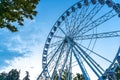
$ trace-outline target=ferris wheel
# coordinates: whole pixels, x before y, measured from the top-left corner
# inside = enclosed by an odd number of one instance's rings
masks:
[[[77,72],[81,72],[85,78],[85,80],[108,80],[110,77],[112,80],[116,80],[115,71],[117,67],[120,67],[120,47],[119,49],[120,43],[120,4],[113,0],[81,0],[73,5],[63,13],[55,23],[52,28],[49,34],[48,35],[44,48],[42,58],[42,67],[43,69],[37,80],[54,80],[55,76],[58,75],[57,80],[61,80],[62,75],[66,72],[66,79],[68,80],[72,80],[73,73]]]

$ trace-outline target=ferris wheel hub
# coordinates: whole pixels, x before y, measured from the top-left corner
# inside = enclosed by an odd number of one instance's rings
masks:
[[[74,39],[70,36],[66,36],[64,40],[64,43],[74,42]]]

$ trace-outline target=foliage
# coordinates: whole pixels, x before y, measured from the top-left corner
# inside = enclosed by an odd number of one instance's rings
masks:
[[[13,32],[17,31],[17,28],[12,24],[14,23],[18,23],[18,25],[23,26],[24,19],[27,18],[31,19],[32,20],[35,15],[36,17],[37,11],[35,10],[37,3],[38,5],[39,0],[0,0],[0,28],[5,28],[5,27],[9,29],[9,30]]]
[[[84,76],[82,74],[78,73],[77,73],[75,77],[72,77],[72,74],[70,73],[65,70],[64,69],[62,76],[60,78],[61,80],[85,80]],[[55,75],[53,80],[58,80],[60,75],[61,74],[56,73],[56,75]],[[71,76],[70,77],[70,75],[71,75]],[[69,77],[68,78],[68,76],[69,76]],[[71,78],[72,78],[73,79],[71,79]]]
[[[0,80],[21,80],[19,79],[20,77],[20,71],[15,70],[17,69],[12,69],[10,72],[6,73],[4,72],[0,73]],[[30,72],[26,71],[26,75],[23,80],[31,80],[29,79],[30,75],[29,77],[29,73]]]
[[[5,72],[0,73],[0,80],[19,80],[20,72],[15,69],[12,69],[9,73],[5,73]]]
[[[20,71],[19,73],[16,69],[12,69],[8,74],[6,78],[6,80],[19,80],[20,75]]]
[[[120,78],[120,67],[117,67],[116,72],[117,80],[119,80]]]
[[[7,76],[7,73],[3,72],[1,73],[0,74],[0,80],[5,80]]]
[[[82,74],[78,73],[77,73],[75,77],[74,76],[73,80],[85,80],[84,76]]]
[[[69,80],[70,79],[70,76],[69,79],[68,79],[68,75],[71,74],[65,70],[64,70],[61,76],[61,78],[60,75],[61,74],[56,73],[56,75],[55,75],[53,80],[58,80],[59,78],[60,77],[61,80]]]

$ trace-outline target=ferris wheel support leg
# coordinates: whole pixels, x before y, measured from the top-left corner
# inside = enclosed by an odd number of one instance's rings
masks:
[[[77,61],[81,69],[83,74],[84,74],[85,80],[90,80],[90,78],[88,76],[86,71],[79,60],[74,50],[72,48],[72,50]]]
[[[67,40],[72,51],[78,63],[80,68],[81,68],[81,70],[85,78],[85,80],[90,80],[90,79],[87,72],[86,71],[86,70],[83,66],[82,62],[78,60],[80,59],[77,57],[77,55],[73,49],[73,45],[74,46],[70,39],[67,37]]]

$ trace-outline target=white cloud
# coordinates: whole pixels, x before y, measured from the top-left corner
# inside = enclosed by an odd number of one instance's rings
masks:
[[[1,69],[0,68],[0,72],[4,72],[2,71],[8,72],[12,69],[22,70],[21,71],[21,80],[25,75],[25,71],[29,71],[30,75],[30,79],[32,80],[36,80],[36,78],[37,78],[41,71],[42,65],[41,66],[42,61],[41,63],[42,55],[43,45],[44,45],[41,41],[40,39],[42,38],[40,35],[40,33],[37,33],[37,36],[34,32],[32,33],[29,32],[28,34],[21,34],[10,37],[8,42],[5,43],[6,47],[7,45],[8,50],[17,52],[24,55],[23,57],[16,57],[11,60],[6,60],[5,62],[10,65],[5,67]]]
[[[11,71],[9,70],[13,69],[21,70],[21,77],[22,79],[25,75],[25,71],[29,71],[30,75],[30,79],[33,80],[35,80],[37,78],[41,71],[41,48],[40,50],[41,46],[40,45],[36,46],[38,45],[35,46],[30,48],[33,50],[31,52],[26,54],[25,57],[17,57],[10,61],[7,60],[6,63],[11,64],[7,67],[4,67],[4,69],[0,71]]]
[[[26,41],[23,41],[21,37],[19,36],[21,35],[16,35],[18,36],[12,37],[7,43],[3,43],[7,46],[8,50],[13,51],[17,51],[18,53],[22,53],[27,52],[27,45]]]

